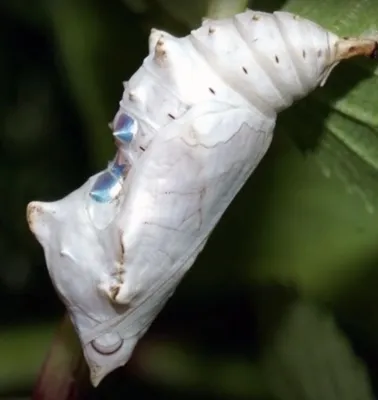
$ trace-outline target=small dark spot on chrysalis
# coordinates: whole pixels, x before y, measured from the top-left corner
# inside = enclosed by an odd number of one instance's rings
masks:
[[[209,88],[209,90],[214,96],[215,94],[214,88],[213,90],[210,86]]]
[[[378,59],[378,42],[375,42],[375,47],[371,54],[370,53],[370,58],[375,59],[375,60]]]
[[[253,15],[252,20],[257,21],[261,18],[257,15]]]
[[[306,51],[304,50],[303,49],[302,54],[302,55],[305,60],[306,56]]]
[[[242,68],[245,74],[249,74],[248,73],[247,69],[243,66]]]
[[[275,55],[275,59],[276,63],[279,63],[279,59],[277,55]]]
[[[349,49],[349,52],[353,52],[357,49],[356,48],[355,46],[351,46]]]
[[[141,146],[139,146],[140,150],[145,151],[145,148]]]
[[[172,114],[168,113],[168,115],[171,119],[175,119],[175,118]]]
[[[319,59],[322,55],[322,50],[318,50],[317,52],[317,56]]]
[[[344,36],[343,39],[345,40],[349,40],[349,37],[348,36]]]
[[[215,32],[215,28],[210,26],[208,30],[208,34],[210,35],[214,33]]]

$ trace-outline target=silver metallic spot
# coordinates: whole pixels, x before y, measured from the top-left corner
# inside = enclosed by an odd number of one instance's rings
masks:
[[[122,346],[123,342],[123,340],[119,335],[118,333],[106,333],[106,334],[91,341],[91,344],[94,350],[101,354],[105,355],[109,355],[113,354],[119,350]]]
[[[128,115],[121,111],[116,117],[113,126],[113,135],[119,142],[123,144],[127,144],[131,142],[133,138],[136,134],[138,130],[138,124],[136,120]]]
[[[109,164],[108,169],[101,173],[98,177],[91,190],[90,194],[91,198],[98,202],[102,203],[106,203],[110,202],[118,195],[122,188],[123,179],[123,175],[125,171],[126,167],[125,163],[121,161],[119,152],[117,153],[116,158],[113,162]]]

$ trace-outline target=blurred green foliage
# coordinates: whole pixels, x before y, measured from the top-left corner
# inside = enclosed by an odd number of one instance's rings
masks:
[[[225,398],[323,400],[371,400],[369,378],[375,388],[378,382],[378,296],[376,288],[378,281],[378,167],[377,104],[378,82],[376,64],[368,60],[353,60],[336,68],[326,86],[280,115],[273,145],[266,158],[225,215],[189,275],[140,345],[131,365],[105,382],[92,398],[121,398],[132,395],[160,398]],[[49,345],[50,328],[63,314],[63,309],[54,292],[45,267],[42,251],[27,229],[24,209],[30,200],[59,198],[76,188],[91,174],[104,167],[115,150],[106,124],[114,117],[123,90],[122,83],[138,68],[146,54],[149,29],[158,27],[179,35],[185,34],[199,22],[208,7],[206,1],[154,0],[35,0],[32,4],[24,0],[2,0],[0,4],[0,59],[1,105],[0,164],[2,203],[0,214],[0,291],[1,295],[0,370],[0,392],[28,393]],[[375,27],[378,4],[372,0],[268,0],[252,2],[253,9],[268,11],[283,9],[299,13],[342,35],[353,35]],[[329,326],[327,312],[336,316],[339,327]],[[371,374],[368,378],[357,357],[362,359]]]

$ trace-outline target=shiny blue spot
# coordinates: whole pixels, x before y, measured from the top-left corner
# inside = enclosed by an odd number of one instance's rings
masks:
[[[114,123],[114,130],[113,134],[116,139],[123,143],[130,143],[137,131],[137,121],[131,117],[124,113],[121,113]]]
[[[110,168],[110,170],[111,174],[115,176],[118,179],[122,177],[124,171],[126,166],[125,164],[121,164],[113,163]]]
[[[107,203],[112,201],[117,195],[121,187],[121,181],[123,172],[125,168],[125,165],[120,165],[113,162],[107,170],[100,174],[92,188],[90,195],[95,201],[102,203]]]

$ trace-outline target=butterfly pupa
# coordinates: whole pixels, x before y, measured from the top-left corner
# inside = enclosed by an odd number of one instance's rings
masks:
[[[95,386],[109,373],[129,360],[138,341],[144,334],[206,244],[209,236],[227,208],[257,166],[269,147],[273,134],[277,113],[324,83],[332,70],[340,61],[359,55],[377,58],[377,42],[367,38],[341,38],[310,21],[286,12],[265,13],[248,10],[231,18],[220,20],[206,19],[200,28],[179,39],[165,32],[154,30],[149,38],[150,53],[125,86],[119,110],[135,120],[138,128],[136,136],[118,141],[117,148],[121,155],[133,159],[130,168],[124,172],[116,194],[102,185],[106,202],[100,203],[90,196],[101,173],[90,178],[79,188],[61,200],[52,203],[32,202],[28,205],[27,216],[30,228],[43,247],[49,273],[56,289],[66,306],[81,341],[85,358],[90,368],[92,382]]]

